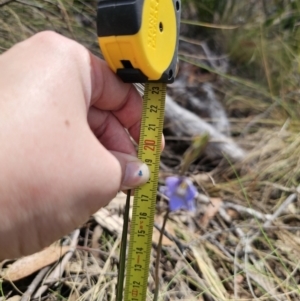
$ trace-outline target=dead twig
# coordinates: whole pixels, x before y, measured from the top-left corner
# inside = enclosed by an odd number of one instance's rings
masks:
[[[271,215],[269,219],[262,225],[262,229],[271,225],[273,221],[281,215],[288,206],[290,204],[294,202],[297,198],[297,193],[293,193],[286,199],[274,213],[275,214]],[[251,250],[251,246],[250,246],[255,239],[260,235],[261,231],[257,231],[251,236],[247,238],[244,242],[244,246],[245,252],[249,252]],[[297,188],[297,192],[298,190],[300,188]]]
[[[166,124],[170,124],[169,129],[175,134],[179,136],[197,136],[207,134],[210,136],[210,140],[205,150],[205,154],[212,159],[219,159],[224,157],[224,155],[234,161],[238,161],[244,159],[245,153],[232,139],[227,137],[219,132],[211,125],[203,120],[193,113],[187,110],[176,103],[171,97],[167,95],[166,100],[166,105],[165,116],[167,121]]]
[[[41,269],[32,282],[28,287],[26,291],[23,295],[20,301],[28,301],[30,300],[32,295],[36,289],[39,284],[45,276],[49,271],[51,268],[51,266],[47,266],[42,269]]]
[[[44,280],[44,285],[42,285],[34,295],[33,298],[40,298],[43,293],[48,289],[49,285],[50,285],[59,280],[62,275],[64,271],[65,266],[70,259],[72,257],[75,250],[78,242],[78,238],[80,233],[79,228],[72,233],[71,238],[70,251],[65,255],[61,261],[49,275],[45,281]]]
[[[17,1],[15,0],[2,0],[0,3],[0,7],[2,7],[14,1]]]
[[[247,214],[256,218],[257,219],[264,221],[268,220],[272,218],[272,215],[268,214],[264,214],[252,208],[247,208],[247,207],[236,204],[229,202],[225,202],[222,206],[226,209],[231,208],[229,209],[233,209],[238,212],[241,213]]]

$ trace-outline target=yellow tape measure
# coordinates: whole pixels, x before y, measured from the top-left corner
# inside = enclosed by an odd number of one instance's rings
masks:
[[[173,82],[176,73],[179,25],[181,6],[180,0],[100,0],[97,12],[97,28],[100,47],[105,58],[112,70],[117,73],[124,82],[137,83],[146,83],[143,100],[143,108],[138,155],[141,160],[147,164],[150,170],[150,178],[148,182],[135,190],[133,213],[131,222],[130,239],[126,271],[125,294],[125,301],[144,301],[146,297],[149,272],[150,255],[151,251],[159,167],[161,142],[164,117],[164,111],[166,91],[166,84]]]
[[[124,82],[139,83],[153,81],[164,83],[170,83],[174,81],[176,71],[177,59],[178,39],[180,20],[181,4],[179,0],[100,0],[98,5],[97,16],[97,28],[99,44],[104,57],[113,71],[119,75]]]
[[[146,297],[149,272],[149,266],[155,210],[159,167],[162,132],[164,119],[164,113],[166,90],[166,85],[162,83],[147,83],[145,87],[145,91],[143,99],[143,113],[138,153],[139,158],[148,165],[150,172],[150,180],[144,185],[136,189],[135,188],[133,211],[131,224],[129,250],[128,255],[125,291],[125,301],[144,301]]]

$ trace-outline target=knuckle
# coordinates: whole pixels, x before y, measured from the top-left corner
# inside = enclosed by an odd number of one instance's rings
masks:
[[[83,46],[76,42],[53,31],[44,31],[34,35],[31,39],[31,43],[39,45],[39,47],[45,48],[45,53],[52,55],[59,56],[63,61],[69,60],[73,62],[85,56],[87,52]]]
[[[61,47],[59,46],[68,42],[67,41],[68,39],[55,32],[51,31],[42,31],[44,32],[40,32],[31,37],[30,42],[34,44],[38,44],[38,45],[52,49],[57,49],[58,51]]]

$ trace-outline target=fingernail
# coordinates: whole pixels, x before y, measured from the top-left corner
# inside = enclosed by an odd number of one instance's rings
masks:
[[[121,189],[124,190],[130,189],[141,185],[146,183],[148,180],[150,175],[148,167],[146,164],[139,161],[130,161],[132,162],[128,162],[126,166],[125,173],[123,181],[121,185]]]

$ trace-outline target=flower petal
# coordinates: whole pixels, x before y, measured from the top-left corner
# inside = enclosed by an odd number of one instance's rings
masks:
[[[172,211],[183,209],[189,210],[188,209],[187,202],[185,202],[185,200],[181,199],[183,198],[177,195],[178,194],[174,194],[170,197],[169,208]]]
[[[165,182],[166,186],[161,186],[159,190],[169,198],[169,210],[173,211],[181,209],[192,211],[195,211],[195,206],[194,199],[198,192],[192,181],[186,177],[172,176],[166,178]]]
[[[165,195],[170,198],[177,189],[178,186],[180,182],[180,178],[173,176],[166,178],[165,182],[166,184]]]
[[[196,188],[190,180],[189,179],[190,184],[189,182],[188,185],[186,194],[186,198],[187,200],[190,199],[194,199],[198,193],[197,189]]]
[[[169,176],[171,177],[167,177],[165,181],[167,187],[168,186],[170,190],[171,188],[171,190],[177,187],[181,182],[181,178],[176,176]]]
[[[196,209],[195,205],[195,201],[194,198],[187,201],[187,210],[191,211],[195,211]]]

